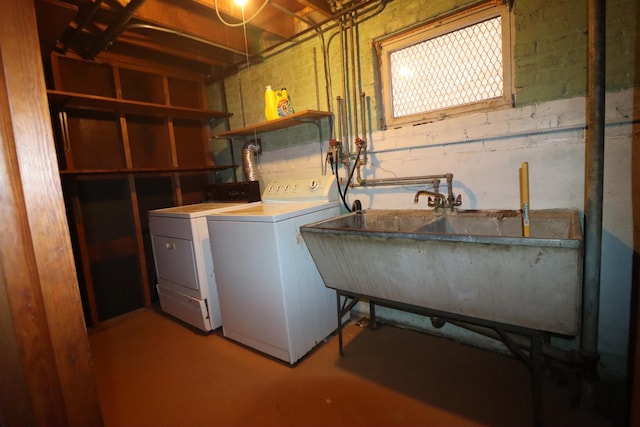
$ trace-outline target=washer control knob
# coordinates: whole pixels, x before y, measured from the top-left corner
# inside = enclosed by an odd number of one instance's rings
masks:
[[[309,187],[311,191],[313,191],[317,190],[319,186],[319,182],[315,180],[312,180]]]

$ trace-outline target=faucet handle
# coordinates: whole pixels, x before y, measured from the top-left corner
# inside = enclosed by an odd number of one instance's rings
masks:
[[[433,198],[430,196],[428,197],[427,204],[429,207],[433,207],[437,209],[440,208],[445,207],[447,203],[446,197],[443,195],[439,193],[437,193]]]

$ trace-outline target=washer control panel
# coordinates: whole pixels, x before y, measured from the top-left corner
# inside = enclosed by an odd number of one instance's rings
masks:
[[[275,180],[267,183],[261,199],[266,203],[271,202],[316,202],[333,201],[338,200],[337,188],[334,175],[322,176],[305,177]]]

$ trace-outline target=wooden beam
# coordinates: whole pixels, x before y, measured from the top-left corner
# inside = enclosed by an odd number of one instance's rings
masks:
[[[119,12],[116,19],[110,24],[108,28],[97,36],[85,56],[88,59],[92,59],[110,43],[118,37],[135,14],[138,9],[144,4],[146,0],[131,0],[124,9]]]
[[[186,3],[181,5],[163,0],[150,0],[138,10],[136,17],[137,21],[156,25],[182,32],[208,40],[217,45],[226,46],[235,51],[241,52],[245,50],[243,31],[242,27],[228,27],[220,22],[212,10],[210,14],[202,13],[195,13],[192,7],[187,7]]]
[[[36,9],[39,26],[39,37],[41,48],[41,53],[43,57],[47,57],[57,46],[58,42],[68,28],[69,24],[74,18],[79,10],[76,6],[50,0],[38,0]]]
[[[331,17],[333,14],[327,0],[297,0],[301,2],[300,3],[313,9],[327,18]]]
[[[9,310],[1,316],[0,337],[3,352],[9,352],[9,357],[2,358],[18,371],[10,373],[14,382],[0,381],[0,414],[7,425],[29,425],[102,426],[102,421],[93,376],[88,342],[73,259],[54,146],[39,48],[34,4],[33,0],[6,2],[0,15],[0,161],[0,212],[4,244],[0,246],[0,304]]]
[[[126,51],[128,46],[144,50],[150,50],[155,51],[164,56],[170,56],[179,60],[180,58],[190,61],[199,63],[208,64],[214,67],[222,67],[226,66],[230,63],[235,63],[243,58],[239,55],[227,52],[220,49],[209,47],[203,44],[198,46],[193,43],[189,43],[190,47],[179,48],[177,45],[168,43],[163,46],[158,43],[150,37],[143,37],[139,36],[133,37],[129,35],[123,35],[118,40],[117,44],[110,49],[112,51]]]
[[[249,23],[248,25],[277,36],[286,39],[294,36],[296,32],[296,23],[294,18],[267,4]],[[241,23],[243,19],[242,9],[234,4],[233,0],[218,0],[218,12],[226,19],[232,23]],[[245,6],[244,18],[247,19],[253,16],[259,9],[264,4],[264,0],[247,2],[249,3]],[[207,9],[209,14],[218,20],[217,14],[215,10],[215,4],[216,0],[192,0],[196,3]]]

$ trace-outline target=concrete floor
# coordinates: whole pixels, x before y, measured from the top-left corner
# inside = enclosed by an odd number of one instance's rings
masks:
[[[345,329],[345,358],[338,357],[337,336],[332,336],[293,367],[262,355],[224,338],[219,330],[205,337],[153,309],[138,311],[110,322],[108,326],[89,332],[98,390],[106,427],[219,426],[297,426],[457,426],[533,426],[529,371],[515,359],[417,332],[388,326],[373,330],[358,327],[352,322]],[[600,427],[614,424],[595,410],[569,407],[569,390],[546,374],[544,382],[544,411],[542,416],[546,427],[560,426]]]

